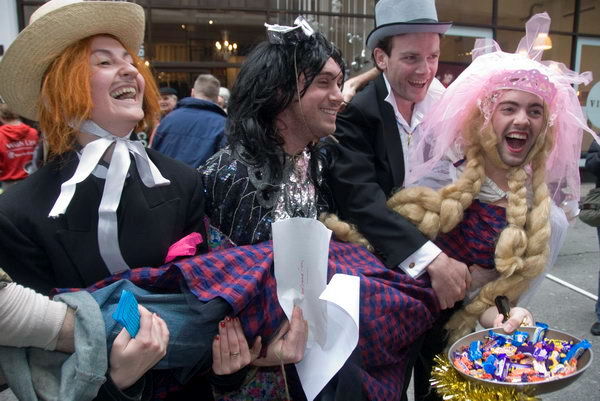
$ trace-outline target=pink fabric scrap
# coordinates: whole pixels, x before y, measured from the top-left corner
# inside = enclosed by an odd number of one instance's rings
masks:
[[[203,236],[195,231],[179,240],[170,246],[167,255],[165,259],[165,263],[170,262],[179,257],[186,256],[192,256],[196,254],[197,249],[197,245],[203,242]]]

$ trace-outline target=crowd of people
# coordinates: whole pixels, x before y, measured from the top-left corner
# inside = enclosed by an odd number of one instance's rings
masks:
[[[50,0],[38,8],[0,62],[0,94],[7,104],[0,109],[0,180],[11,186],[0,198],[0,368],[18,399],[105,400],[306,400],[294,365],[304,357],[310,328],[298,305],[288,321],[278,302],[273,268],[272,223],[294,217],[319,219],[335,233],[329,249],[328,278],[339,272],[359,277],[361,290],[359,342],[355,350],[317,397],[322,400],[407,400],[408,384],[414,374],[415,400],[441,400],[429,383],[434,356],[480,325],[502,327],[508,334],[535,321],[526,304],[556,259],[579,196],[579,153],[584,130],[591,133],[572,85],[589,83],[589,76],[542,59],[532,37],[549,29],[550,19],[546,13],[534,15],[526,24],[526,34],[513,54],[500,49],[494,41],[477,40],[471,65],[446,89],[436,78],[441,37],[452,24],[438,21],[434,0],[379,0],[375,7],[376,26],[366,40],[377,68],[345,82],[345,59],[336,45],[300,18],[292,27],[266,26],[266,39],[249,52],[230,94],[212,74],[199,74],[189,97],[179,100],[176,89],[158,87],[148,67],[136,56],[145,34],[144,9],[133,2]],[[6,160],[4,148],[31,157],[39,132],[21,123],[19,116],[38,122],[43,138],[43,166],[29,177]],[[140,328],[134,337],[111,318],[123,289],[132,292],[139,302]],[[502,294],[511,302],[508,320],[497,311],[493,301]]]

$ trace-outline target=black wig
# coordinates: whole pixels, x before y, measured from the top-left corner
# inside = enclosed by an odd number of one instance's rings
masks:
[[[242,66],[232,91],[228,108],[228,116],[226,128],[228,140],[231,146],[242,145],[250,157],[250,162],[257,166],[266,166],[270,171],[272,178],[281,179],[282,165],[283,140],[276,130],[276,117],[291,104],[298,92],[303,96],[315,77],[319,74],[330,57],[340,66],[341,70],[345,70],[340,50],[319,33],[314,34],[296,44],[272,44],[267,41],[259,44],[250,54]],[[305,77],[303,87],[296,88],[301,74]]]

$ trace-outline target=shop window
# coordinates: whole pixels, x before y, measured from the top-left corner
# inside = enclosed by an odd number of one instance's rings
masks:
[[[576,63],[580,72],[589,71],[593,74],[593,80],[587,85],[580,85],[576,86],[577,92],[581,105],[586,108],[586,114],[590,120],[588,122],[589,126],[597,132],[600,132],[600,123],[598,101],[598,94],[599,90],[598,85],[600,74],[600,40],[596,38],[586,38],[580,37],[578,43],[579,47],[576,57]],[[582,151],[586,152],[592,141],[591,135],[584,135],[582,143]]]
[[[498,25],[503,26],[510,26],[524,29],[525,24],[532,15],[546,11],[552,19],[550,31],[560,31],[571,32],[573,29],[573,23],[575,4],[575,0],[498,0]]]
[[[219,12],[209,13],[202,11],[165,9],[153,9],[151,23],[153,50],[151,57],[153,61],[166,62],[204,62],[208,61],[223,62],[238,62],[238,57],[247,55],[253,45],[264,38],[264,22],[266,18],[265,13],[255,13],[239,11]]]
[[[439,21],[451,21],[456,23],[480,24],[484,25],[491,24],[493,1],[491,0],[464,0],[460,1],[452,0],[437,0],[436,5]]]
[[[597,22],[600,21],[600,0],[581,0],[580,11],[579,32],[583,33],[592,34],[600,34],[600,24]]]
[[[564,63],[568,67],[570,66],[572,39],[570,35],[549,34],[550,40],[551,38],[552,48],[545,50],[542,56],[542,60],[551,60]],[[517,31],[497,30],[497,41],[503,51],[510,52],[515,52],[519,43],[519,42],[524,35],[524,31]]]
[[[345,14],[362,14],[372,16],[374,13],[376,0],[314,0],[310,1],[300,0],[269,0],[269,4],[272,10],[310,12],[325,12]]]
[[[152,3],[151,5],[155,7],[167,7],[165,6],[176,8],[204,8],[223,9],[232,8],[245,9],[250,8],[265,9],[270,0],[144,0]]]
[[[436,77],[444,86],[450,85],[470,63],[472,60],[471,54],[476,38],[472,37],[456,36],[443,36],[440,45],[441,54]]]
[[[374,22],[373,18],[359,18],[336,16],[303,14],[304,16],[316,30],[322,33],[342,51],[342,56],[346,62],[349,74],[353,75],[358,72],[372,67],[371,53],[366,47],[366,38],[373,28]],[[270,17],[269,24],[292,25],[297,15],[280,13]]]

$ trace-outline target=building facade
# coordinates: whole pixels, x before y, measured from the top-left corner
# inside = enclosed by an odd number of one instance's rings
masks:
[[[366,37],[374,25],[374,6],[377,0],[133,0],[145,8],[147,20],[146,36],[142,54],[152,67],[161,86],[175,87],[181,96],[187,96],[194,79],[200,73],[211,73],[220,79],[223,85],[231,88],[241,64],[253,46],[265,38],[264,23],[290,25],[299,14],[304,15],[313,25],[341,48],[348,65],[348,74],[352,75],[372,66],[370,53],[365,46]],[[562,62],[572,69],[579,71],[589,70],[600,78],[600,11],[600,0],[437,0],[438,17],[442,21],[453,21],[454,25],[442,40],[442,49],[438,78],[447,85],[470,63],[470,52],[477,37],[494,38],[505,51],[514,51],[524,32],[524,24],[532,14],[547,11],[552,21],[546,58]],[[17,17],[18,28],[22,30],[33,12],[44,0],[0,0],[4,2],[13,2]],[[588,93],[596,81],[584,88],[578,88],[582,104],[586,103]]]

